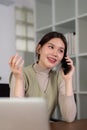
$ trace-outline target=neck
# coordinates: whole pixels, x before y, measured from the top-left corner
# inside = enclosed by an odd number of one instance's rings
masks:
[[[39,62],[37,62],[38,66],[44,70],[49,70],[50,72],[51,69],[46,67],[46,66],[43,65]]]
[[[37,62],[34,66],[36,66],[34,67],[38,69],[37,70],[41,72],[46,72],[47,73],[51,70],[42,66]]]

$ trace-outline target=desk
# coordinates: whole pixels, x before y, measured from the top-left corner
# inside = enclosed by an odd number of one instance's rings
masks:
[[[71,123],[59,122],[52,122],[50,123],[51,129],[52,130],[87,130],[87,119],[82,119],[84,120],[77,120]]]

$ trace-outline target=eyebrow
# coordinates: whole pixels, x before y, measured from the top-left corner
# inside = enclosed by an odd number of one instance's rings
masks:
[[[49,42],[48,44],[53,45],[51,46],[56,46],[54,44]],[[61,49],[65,50],[65,48],[63,47],[58,47]]]

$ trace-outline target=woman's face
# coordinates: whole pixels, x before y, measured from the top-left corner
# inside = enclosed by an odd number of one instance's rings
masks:
[[[38,54],[40,54],[40,58],[38,63],[39,63],[40,66],[44,68],[51,69],[60,63],[64,55],[65,46],[63,42],[60,38],[54,38],[52,39],[46,43],[41,47],[41,45],[38,45],[37,50],[38,48]]]

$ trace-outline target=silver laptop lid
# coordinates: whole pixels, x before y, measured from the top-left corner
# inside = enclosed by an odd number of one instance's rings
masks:
[[[49,130],[49,122],[47,110],[46,101],[44,99],[40,98],[4,98],[0,99],[0,129],[3,130]]]

